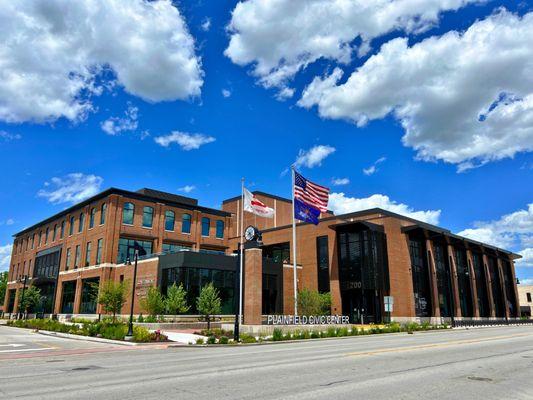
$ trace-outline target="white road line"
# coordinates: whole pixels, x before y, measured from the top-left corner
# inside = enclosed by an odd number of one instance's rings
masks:
[[[0,344],[0,347],[22,347],[26,345],[24,344],[20,344],[14,343],[12,344]]]
[[[4,350],[0,350],[0,353],[4,353],[21,352],[38,351],[47,350],[51,350],[56,349],[52,347],[48,347],[46,348],[40,348],[24,349],[20,349]]]

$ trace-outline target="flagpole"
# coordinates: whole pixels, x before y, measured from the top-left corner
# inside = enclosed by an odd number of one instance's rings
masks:
[[[239,323],[242,324],[243,320],[242,310],[243,308],[243,241],[244,219],[244,176],[241,180],[241,208],[240,213],[241,211],[240,222],[240,255],[239,259],[240,263],[239,278]]]
[[[295,184],[295,170],[294,165],[291,166],[292,176],[292,231],[293,253],[293,274],[294,296],[294,316],[298,315],[298,307],[297,303],[298,299],[297,288],[297,263],[296,258],[297,254],[296,233],[295,210],[295,190],[294,192]]]

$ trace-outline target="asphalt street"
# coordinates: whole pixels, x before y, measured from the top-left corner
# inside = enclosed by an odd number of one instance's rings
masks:
[[[63,339],[55,341],[56,352],[44,355],[42,350],[28,351],[26,356],[0,360],[0,398],[81,399],[341,399],[533,399],[533,326],[512,326],[461,330],[368,336],[253,346],[157,348],[143,346],[116,351],[114,346],[101,345],[94,353],[95,344]],[[0,344],[24,343],[26,339],[10,333],[10,328],[0,326]],[[74,351],[71,346],[87,346],[70,355],[67,350]],[[34,341],[47,346],[38,335],[34,334]]]

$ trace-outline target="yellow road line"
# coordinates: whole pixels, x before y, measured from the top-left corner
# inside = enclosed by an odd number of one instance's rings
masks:
[[[511,335],[496,336],[482,339],[460,340],[452,341],[440,343],[435,343],[412,346],[401,347],[380,349],[368,351],[348,353],[344,355],[349,357],[353,356],[358,356],[373,355],[383,353],[408,351],[431,348],[436,348],[447,347],[455,345],[478,343],[497,340],[511,338],[516,337],[520,337],[533,336],[530,334],[515,334]]]

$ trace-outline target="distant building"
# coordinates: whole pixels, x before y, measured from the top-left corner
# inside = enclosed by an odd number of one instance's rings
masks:
[[[518,284],[517,287],[521,312],[521,316],[530,317],[533,315],[533,285],[526,285]]]
[[[107,279],[132,282],[133,243],[141,245],[148,255],[141,257],[136,283],[135,313],[142,312],[139,300],[150,286],[159,286],[164,293],[173,282],[183,284],[188,293],[191,313],[195,313],[195,299],[203,285],[212,281],[221,293],[224,314],[234,314],[236,305],[240,216],[242,206],[240,196],[224,201],[221,210],[203,207],[194,199],[149,189],[133,192],[111,188],[15,234],[4,310],[8,313],[17,312],[23,285],[21,277],[29,275],[29,283],[40,288],[45,300],[40,311],[49,314],[96,314],[102,312],[95,300],[95,290]],[[399,321],[414,320],[439,321],[443,318],[511,318],[521,316],[514,267],[517,254],[455,235],[448,230],[377,208],[337,216],[325,212],[317,226],[301,223],[297,225],[298,255],[298,290],[305,288],[332,293],[332,314],[348,315],[352,322],[379,322],[385,320],[384,296],[393,296],[392,318]],[[256,196],[268,206],[275,209],[275,219],[265,219],[245,212],[244,226],[254,225],[262,232],[262,264],[254,272],[246,269],[244,310],[254,302],[259,314],[291,314],[293,310],[293,284],[291,212],[291,200],[256,191]],[[128,314],[129,296],[122,313]]]

